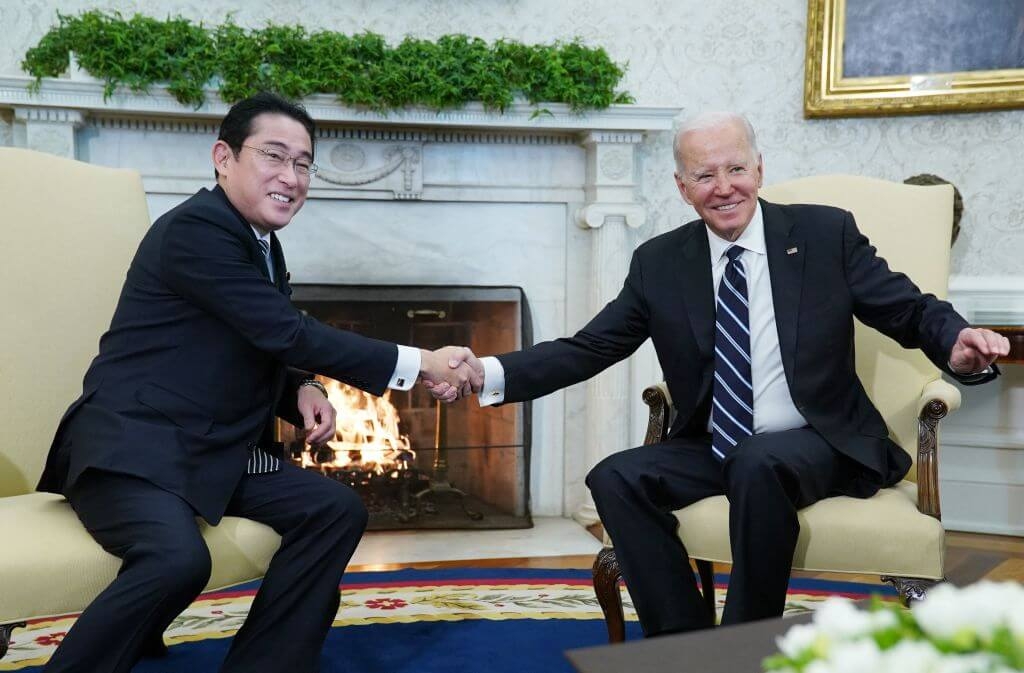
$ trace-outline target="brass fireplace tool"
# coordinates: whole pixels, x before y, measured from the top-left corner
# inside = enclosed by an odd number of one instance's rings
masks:
[[[458,497],[462,508],[468,518],[475,521],[481,520],[483,515],[469,507],[466,500],[467,494],[453,485],[448,478],[448,463],[447,459],[448,451],[446,438],[447,412],[447,406],[439,401],[435,401],[436,417],[435,439],[434,444],[435,451],[431,474],[428,486],[414,495],[417,500],[442,494],[453,494]]]

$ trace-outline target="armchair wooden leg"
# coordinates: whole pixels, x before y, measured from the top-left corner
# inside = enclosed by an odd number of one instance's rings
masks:
[[[0,625],[0,659],[7,653],[13,629],[26,626],[26,622],[22,621],[22,622]]]
[[[910,578],[895,576],[881,576],[881,581],[891,584],[897,591],[902,604],[907,607],[912,603],[923,599],[930,588],[945,580],[932,580],[916,578]]]
[[[712,625],[716,624],[717,620],[717,615],[715,591],[714,578],[714,567],[712,561],[702,560],[696,560],[697,567],[701,583],[701,589],[706,606],[709,611]]]
[[[604,548],[598,553],[593,566],[593,582],[596,596],[604,614],[610,643],[618,643],[625,641],[625,630],[624,615],[621,596],[618,584],[621,577],[621,571],[613,548]]]

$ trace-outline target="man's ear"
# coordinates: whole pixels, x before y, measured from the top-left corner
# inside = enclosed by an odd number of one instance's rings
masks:
[[[685,202],[690,205],[694,205],[692,201],[689,197],[687,193],[685,184],[682,178],[678,172],[675,172],[674,175],[675,182],[680,194]]]
[[[222,140],[217,140],[212,148],[212,159],[216,170],[223,175],[229,167],[230,160],[234,158],[234,154],[229,145]]]

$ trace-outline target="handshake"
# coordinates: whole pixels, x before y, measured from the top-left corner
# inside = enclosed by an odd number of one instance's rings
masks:
[[[474,393],[479,393],[484,384],[484,368],[482,363],[468,347],[446,346],[435,351],[421,350],[420,380],[434,398],[443,402],[450,403]]]

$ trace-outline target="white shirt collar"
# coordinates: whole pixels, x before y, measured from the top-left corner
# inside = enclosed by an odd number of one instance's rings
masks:
[[[761,207],[758,201],[751,221],[736,241],[732,242],[720,237],[705,225],[708,236],[711,260],[713,267],[722,257],[728,248],[734,245],[739,245],[748,251],[764,255],[766,251],[763,217]]]
[[[257,238],[257,239],[265,241],[269,246],[270,242],[270,231],[264,234],[251,225],[250,226],[253,231]]]

